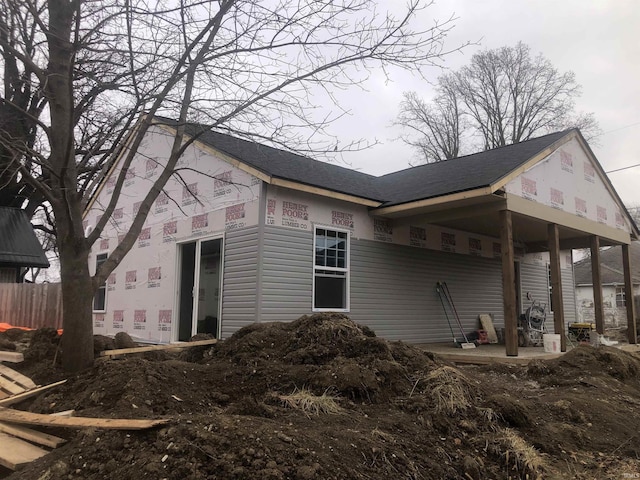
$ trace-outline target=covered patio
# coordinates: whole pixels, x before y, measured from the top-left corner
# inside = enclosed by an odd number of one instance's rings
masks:
[[[550,301],[553,306],[553,326],[555,332],[561,334],[563,352],[567,350],[561,263],[561,252],[565,252],[563,262],[572,264],[572,255],[567,261],[567,252],[588,247],[592,266],[596,331],[604,334],[604,311],[600,265],[600,247],[621,245],[626,298],[633,299],[629,244],[640,237],[638,229],[587,143],[577,129],[547,138],[547,143],[525,145],[527,149],[521,144],[475,155],[481,158],[460,165],[458,170],[447,170],[449,162],[441,162],[427,184],[421,184],[424,191],[433,193],[431,197],[382,206],[372,210],[375,215],[410,223],[413,219],[450,229],[500,239],[494,254],[501,259],[506,356],[519,356],[518,339],[519,293],[516,262],[518,255],[540,252],[548,253]],[[637,344],[637,331],[633,301],[627,301],[626,308],[629,344]],[[407,177],[400,179],[411,188],[417,188],[418,179]],[[572,290],[574,285],[564,285]]]

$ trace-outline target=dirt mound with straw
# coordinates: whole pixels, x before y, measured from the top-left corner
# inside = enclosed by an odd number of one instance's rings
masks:
[[[237,331],[232,337],[211,347],[196,347],[177,353],[153,353],[129,355],[114,359],[99,358],[91,370],[69,378],[67,383],[15,407],[45,414],[74,408],[77,416],[124,418],[169,418],[169,425],[146,431],[50,430],[70,441],[8,478],[61,479],[147,478],[160,479],[349,479],[620,478],[621,474],[639,471],[637,442],[631,441],[640,429],[640,389],[637,356],[614,349],[581,347],[560,359],[523,366],[455,367],[409,344],[386,341],[342,314],[307,315],[291,323],[254,324]],[[52,344],[55,348],[33,347],[44,353],[15,368],[59,374],[53,362],[57,342],[44,331],[35,343]],[[111,349],[108,339],[95,342]]]

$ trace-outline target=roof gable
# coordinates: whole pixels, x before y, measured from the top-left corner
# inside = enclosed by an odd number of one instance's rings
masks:
[[[24,211],[18,208],[0,207],[0,265],[11,266],[44,267],[49,267],[50,265],[27,217]]]
[[[490,187],[511,172],[524,164],[538,153],[551,145],[566,135],[566,131],[552,134],[515,144],[449,160],[419,166],[392,173],[379,178],[379,187],[384,194],[386,202],[383,206],[389,206],[461,192]]]
[[[633,231],[632,221],[619,197],[595,157],[582,140],[581,136],[577,133],[570,135],[547,155],[527,168],[505,184],[506,192],[586,219],[629,232]]]
[[[592,163],[606,190],[610,193],[616,208],[610,208],[609,218],[612,223],[623,219],[627,232],[637,233],[637,229],[593,154],[579,132],[574,129],[550,134],[511,145],[449,160],[410,168],[378,177],[276,148],[210,130],[206,126],[192,123],[186,125],[186,134],[211,153],[246,172],[268,183],[333,198],[337,198],[370,206],[380,215],[407,210],[422,204],[444,204],[450,201],[473,197],[486,197],[521,181],[517,176],[534,169],[555,153],[562,145],[574,139],[579,143]],[[167,129],[174,129],[177,125],[174,120],[156,116],[155,124]]]

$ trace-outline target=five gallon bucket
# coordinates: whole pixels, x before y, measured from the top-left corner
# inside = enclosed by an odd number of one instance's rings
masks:
[[[561,334],[543,334],[543,341],[544,351],[548,353],[561,353]]]

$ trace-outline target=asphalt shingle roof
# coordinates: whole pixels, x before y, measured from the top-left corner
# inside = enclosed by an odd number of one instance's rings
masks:
[[[36,236],[25,212],[18,208],[0,207],[0,266],[12,266],[49,267],[50,265]]]
[[[378,179],[378,186],[383,193],[386,201],[385,206],[394,205],[487,187],[523,164],[532,157],[567,134],[569,131],[563,131],[515,144],[453,159],[419,166],[388,174]]]
[[[272,147],[209,130],[203,133],[198,139],[202,142],[215,148],[220,151],[245,163],[270,176],[293,181],[367,199],[381,201],[382,197],[376,185],[377,177],[333,164],[316,160]],[[192,134],[198,132],[199,127],[192,125],[187,131]]]
[[[319,161],[279,149],[210,130],[199,124],[187,124],[187,134],[199,134],[198,140],[270,176],[381,202],[384,207],[487,187],[522,165],[535,155],[568,134],[569,130],[554,133],[515,144],[453,159],[414,167],[377,177],[333,164]],[[156,117],[160,122],[175,126],[175,121],[161,117]]]

